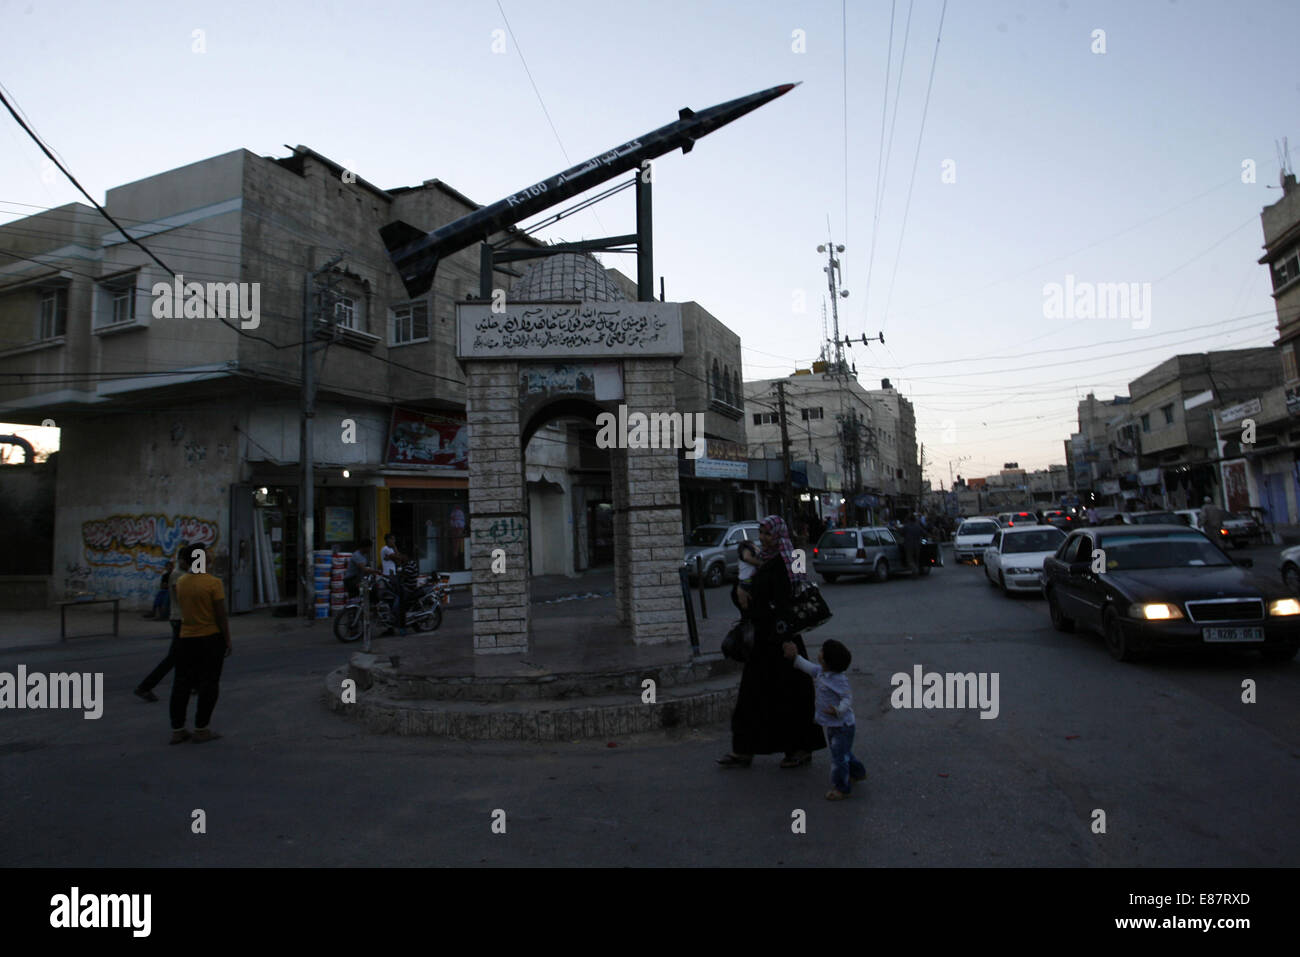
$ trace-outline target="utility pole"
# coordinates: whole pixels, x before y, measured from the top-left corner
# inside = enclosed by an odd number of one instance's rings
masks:
[[[299,499],[300,551],[298,609],[300,616],[309,617],[313,614],[312,584],[313,578],[314,526],[314,433],[313,425],[317,387],[314,371],[313,353],[328,344],[316,345],[314,341],[314,320],[324,309],[325,296],[316,297],[316,278],[330,270],[343,258],[341,252],[314,272],[308,273],[306,280],[303,312],[302,377],[301,405],[303,418],[300,433],[300,495]],[[330,290],[328,283],[324,291]]]
[[[782,453],[784,470],[783,489],[783,507],[784,517],[788,526],[793,518],[793,492],[790,451],[785,395],[785,381],[777,382],[777,388],[779,400],[779,418],[781,431]]]

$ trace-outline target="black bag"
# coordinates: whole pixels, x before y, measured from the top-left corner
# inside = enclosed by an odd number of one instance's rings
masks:
[[[790,637],[819,627],[831,618],[832,614],[818,587],[810,582],[794,583],[791,604],[791,613],[787,620],[779,623],[777,630],[779,634]]]
[[[742,619],[735,623],[724,638],[721,647],[722,654],[726,657],[736,661],[744,663],[748,660],[752,652],[754,641],[754,627],[752,623]]]

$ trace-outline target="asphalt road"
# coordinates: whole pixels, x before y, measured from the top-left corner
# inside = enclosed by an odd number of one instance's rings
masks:
[[[871,776],[846,802],[827,803],[827,751],[808,768],[781,771],[774,755],[745,770],[722,770],[713,761],[730,746],[726,727],[618,740],[544,744],[457,742],[369,735],[319,702],[324,674],[347,659],[348,648],[293,624],[276,634],[241,636],[227,665],[213,727],[225,736],[210,744],[169,747],[166,703],[140,703],[129,691],[165,651],[165,640],[92,641],[44,651],[0,652],[0,671],[103,671],[107,703],[101,720],[84,720],[79,712],[0,710],[0,863],[12,866],[438,865],[1146,866],[1296,866],[1300,861],[1294,794],[1300,793],[1300,662],[1267,666],[1256,655],[1227,652],[1213,659],[1115,663],[1095,636],[1056,634],[1040,598],[1007,599],[986,584],[981,568],[949,565],[926,578],[877,584],[847,580],[824,588],[836,617],[809,640],[837,637],[851,648],[859,755]],[[894,709],[890,675],[924,671],[998,673],[998,716],[981,720],[978,709]],[[1257,704],[1241,702],[1244,679],[1257,682]],[[191,832],[195,809],[206,814],[206,833]],[[1105,812],[1105,833],[1093,832],[1096,810]],[[497,810],[504,811],[505,833],[492,832]],[[791,828],[800,810],[807,820],[803,834]]]

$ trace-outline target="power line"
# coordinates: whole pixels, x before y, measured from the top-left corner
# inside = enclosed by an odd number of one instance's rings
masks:
[[[885,314],[881,322],[882,331],[887,325],[889,317],[889,307],[892,301],[892,293],[900,260],[915,179],[932,90],[944,19],[948,0],[944,0],[938,27],[935,46],[923,109],[911,177],[903,217],[898,246],[885,307]]]

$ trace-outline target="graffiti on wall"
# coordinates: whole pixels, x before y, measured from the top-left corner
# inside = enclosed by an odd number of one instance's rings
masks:
[[[91,586],[100,591],[123,595],[152,595],[168,562],[174,558],[181,543],[198,544],[212,550],[219,537],[216,521],[188,515],[175,516],[139,514],[135,515],[115,515],[82,523],[84,565],[68,566],[68,589],[82,589]]]

